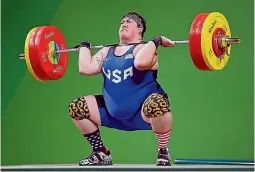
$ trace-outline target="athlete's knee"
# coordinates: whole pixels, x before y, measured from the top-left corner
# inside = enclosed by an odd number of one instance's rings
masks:
[[[69,114],[71,117],[72,118],[76,120],[82,120],[87,118],[87,120],[90,116],[90,114],[87,102],[86,101],[85,97],[81,97],[79,98],[73,99],[69,104]]]
[[[167,97],[161,94],[157,93],[153,93],[144,101],[143,108],[143,112],[146,117],[150,118],[154,118],[159,116],[163,116],[165,113],[170,112],[170,108],[169,102]]]

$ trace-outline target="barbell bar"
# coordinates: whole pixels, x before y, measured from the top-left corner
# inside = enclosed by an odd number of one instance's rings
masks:
[[[91,49],[100,49],[104,47],[121,46],[125,46],[138,44],[140,43],[132,43],[134,44],[130,43],[132,44],[111,44],[101,45],[91,46]],[[240,38],[236,37],[237,38],[224,38],[221,40],[226,42],[226,44],[239,44],[240,42]],[[58,50],[54,50],[53,49],[54,53],[71,52],[75,52],[79,51],[78,48],[69,48],[71,49]],[[171,41],[175,44],[189,44],[189,40],[178,40],[176,41]],[[23,53],[18,55],[20,59],[25,59],[25,54]],[[148,43],[148,41],[144,41],[141,43]]]

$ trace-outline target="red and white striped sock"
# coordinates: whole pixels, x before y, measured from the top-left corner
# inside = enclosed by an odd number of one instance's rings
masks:
[[[170,137],[171,130],[168,131],[163,133],[155,132],[154,132],[156,136],[158,145],[158,150],[161,149],[167,149],[168,151],[168,145]]]

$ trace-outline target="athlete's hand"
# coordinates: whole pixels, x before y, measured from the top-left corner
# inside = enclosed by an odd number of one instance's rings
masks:
[[[154,42],[154,43],[157,49],[159,46],[160,45],[164,47],[173,47],[175,44],[176,43],[167,38],[163,36],[157,36],[151,40]]]
[[[167,38],[163,36],[161,36],[162,40],[161,46],[166,47],[171,47],[175,46],[175,42],[174,42]]]
[[[81,43],[76,45],[72,48],[76,49],[80,49],[81,47],[85,47],[89,49],[91,48],[91,46],[90,42],[86,41],[81,41],[83,42],[79,42]]]

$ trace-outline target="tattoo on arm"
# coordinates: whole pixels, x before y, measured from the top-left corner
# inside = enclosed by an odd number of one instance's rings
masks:
[[[95,56],[95,62],[98,68],[98,70],[102,70],[101,69],[103,63],[103,60],[101,59],[97,56]],[[101,51],[101,56],[102,58],[103,54]]]

